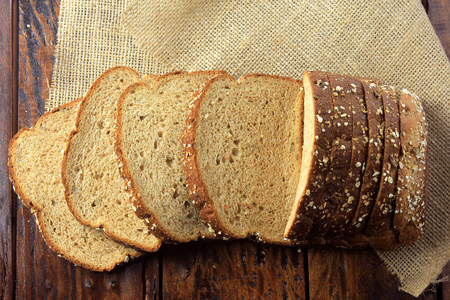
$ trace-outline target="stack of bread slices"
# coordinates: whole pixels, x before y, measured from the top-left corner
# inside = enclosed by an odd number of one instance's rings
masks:
[[[254,73],[237,79],[221,71],[175,72],[160,76],[142,76],[128,67],[116,67],[108,70],[97,79],[84,97],[55,109],[40,118],[34,129],[23,129],[12,139],[9,149],[9,170],[11,180],[21,201],[33,210],[44,239],[55,252],[76,264],[95,271],[111,270],[115,265],[148,252],[157,251],[162,243],[178,243],[206,239],[251,239],[260,242],[301,247],[310,245],[389,250],[415,242],[423,232],[426,197],[427,159],[427,127],[423,108],[417,97],[405,90],[400,91],[377,80],[347,76],[318,71],[304,71],[303,80]]]

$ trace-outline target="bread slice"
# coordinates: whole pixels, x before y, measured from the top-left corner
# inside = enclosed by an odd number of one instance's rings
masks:
[[[339,236],[353,219],[359,201],[362,177],[364,173],[367,156],[368,130],[367,115],[367,111],[364,99],[364,89],[359,79],[354,77],[347,76],[346,79],[350,89],[350,93],[348,93],[348,97],[351,104],[352,124],[352,141],[351,160],[345,185],[343,197],[331,222],[330,228],[328,233],[335,236]]]
[[[305,241],[312,227],[314,219],[321,204],[325,178],[330,166],[332,142],[334,138],[332,127],[332,117],[333,113],[332,108],[330,84],[328,78],[327,73],[315,71],[305,71],[303,77],[304,92],[303,143],[301,166],[301,172],[294,203],[285,229],[284,236],[296,242],[300,242]]]
[[[118,103],[116,152],[123,165],[122,173],[128,179],[136,200],[135,205],[137,214],[143,218],[148,218],[148,222],[155,235],[167,241],[189,242],[200,237],[213,238],[215,237],[201,221],[199,212],[190,202],[182,168],[181,136],[189,110],[189,105],[195,89],[201,84],[213,77],[225,73],[221,71],[200,72],[191,73],[179,72],[167,74],[158,78],[152,87],[142,83],[133,84],[122,93]]]
[[[399,101],[400,119],[400,127],[401,153],[399,163],[397,186],[397,195],[394,219],[393,223],[395,231],[399,233],[399,238],[400,242],[407,246],[415,242],[423,232],[426,205],[427,167],[428,133],[424,110],[417,96],[410,93],[406,90],[403,90]]]
[[[227,75],[218,76],[208,82],[194,99],[183,138],[184,168],[191,199],[200,210],[201,217],[208,223],[217,235],[225,235],[235,238],[244,238],[248,236],[255,236],[257,240],[278,244],[291,244],[283,236],[283,231],[294,202],[300,173],[302,134],[302,88],[301,81],[271,75],[252,74],[244,77],[237,81],[234,77]]]
[[[64,189],[61,179],[61,165],[63,157],[63,153],[71,131],[75,128],[75,120],[81,99],[78,99],[55,109],[43,115],[38,121],[35,129],[21,129],[10,142],[8,167],[11,181],[19,197],[25,205],[31,208],[34,213],[41,232],[49,247],[59,255],[77,265],[96,271],[112,270],[117,264],[128,260],[128,256],[135,257],[142,255],[139,251],[116,242],[107,237],[103,232],[81,224],[74,217],[70,212],[64,197]]]
[[[373,208],[379,187],[381,175],[384,150],[384,113],[383,104],[381,96],[381,91],[378,86],[378,82],[373,80],[361,79],[365,95],[365,102],[367,110],[368,130],[369,141],[367,145],[368,151],[366,166],[362,180],[359,201],[353,219],[345,230],[345,234],[352,234],[361,233],[365,228],[371,212]]]
[[[108,70],[95,81],[83,100],[76,119],[76,128],[70,135],[62,166],[62,177],[65,188],[65,196],[69,207],[74,215],[81,223],[95,228],[102,227],[107,235],[126,244],[150,252],[155,251],[160,247],[161,241],[151,234],[144,222],[137,217],[130,202],[130,196],[126,189],[128,188],[119,172],[119,161],[114,152],[115,132],[114,115],[116,111],[116,103],[122,91],[129,85],[139,80],[139,74],[132,69],[125,67],[116,67]]]
[[[391,228],[394,214],[394,208],[396,195],[397,175],[398,164],[400,152],[400,121],[399,110],[397,101],[395,87],[383,85],[381,86],[385,120],[384,141],[384,152],[381,177],[380,186],[376,199],[375,204],[363,234],[370,236],[383,236],[386,231]]]
[[[326,176],[324,190],[322,196],[322,203],[319,207],[317,214],[314,220],[314,224],[310,234],[311,239],[318,236],[322,236],[326,234],[332,222],[336,215],[337,210],[344,197],[346,179],[351,165],[353,126],[352,101],[353,95],[351,92],[351,87],[346,77],[347,76],[328,73],[328,78],[330,83],[332,107],[332,121],[333,141],[330,159],[330,167]]]

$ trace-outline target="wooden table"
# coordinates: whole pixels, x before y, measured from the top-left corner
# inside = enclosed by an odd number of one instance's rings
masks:
[[[259,298],[272,299],[414,299],[407,294],[397,290],[397,280],[388,271],[373,251],[356,251],[304,249],[300,250],[283,247],[252,244],[248,241],[224,242],[203,242],[174,246],[163,246],[160,251],[141,260],[119,267],[108,273],[96,273],[74,266],[56,255],[45,245],[30,211],[21,204],[10,185],[6,168],[8,142],[18,129],[27,126],[33,126],[43,112],[53,65],[60,0],[0,0],[0,99],[0,294],[2,299],[74,298],[79,299],[167,299],[255,299]],[[450,0],[429,0],[422,1],[448,55],[450,54]],[[435,286],[419,299],[450,299],[450,283],[446,282]],[[450,276],[450,264],[445,271]]]

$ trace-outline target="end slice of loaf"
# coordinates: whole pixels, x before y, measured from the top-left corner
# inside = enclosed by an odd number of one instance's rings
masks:
[[[161,241],[151,234],[144,221],[137,217],[130,202],[130,196],[127,191],[128,187],[119,172],[119,161],[114,152],[115,130],[114,114],[116,113],[116,104],[120,95],[126,87],[138,81],[139,77],[138,73],[132,69],[125,67],[116,67],[108,70],[95,81],[83,100],[76,119],[76,129],[71,133],[62,164],[62,177],[65,188],[65,196],[70,209],[75,216],[81,223],[95,228],[102,227],[107,235],[128,245],[150,252],[156,251],[160,247]]]
[[[214,236],[202,222],[198,211],[190,201],[182,168],[182,151],[181,138],[186,119],[189,111],[189,105],[195,89],[200,85],[213,77],[225,73],[221,71],[200,72],[191,73],[179,72],[167,74],[158,78],[152,88],[146,84],[138,83],[131,86],[122,94],[118,103],[117,125],[118,123],[116,151],[123,164],[123,174],[128,179],[134,193],[136,201],[137,214],[146,219],[155,234],[166,241],[188,242],[202,237],[214,238]]]
[[[238,81],[232,76],[224,75],[216,77],[207,83],[194,100],[183,137],[184,167],[191,199],[200,210],[201,217],[208,223],[217,235],[241,238],[252,236],[261,241],[279,244],[291,244],[283,236],[283,231],[294,202],[300,173],[302,120],[302,87],[300,81],[287,78],[267,75],[255,74],[245,76]]]
[[[9,159],[8,166],[10,178],[19,197],[26,206],[30,207],[35,214],[41,232],[48,246],[59,255],[77,265],[96,271],[112,270],[117,264],[128,260],[128,256],[135,257],[142,255],[137,250],[116,242],[107,237],[103,232],[81,224],[74,217],[70,212],[64,197],[64,189],[61,179],[61,165],[63,157],[63,153],[71,131],[75,128],[75,120],[81,99],[78,99],[44,114],[38,121],[35,129],[21,129],[11,141],[9,149]]]
[[[395,231],[399,233],[399,239],[401,243],[407,246],[412,244],[420,237],[423,232],[426,205],[427,165],[428,133],[424,109],[417,96],[410,93],[406,90],[403,90],[399,101],[401,153],[399,163],[397,187],[397,195],[394,219],[393,223]]]
[[[363,234],[370,236],[383,236],[386,231],[392,228],[392,221],[394,214],[394,208],[396,195],[397,175],[398,164],[400,152],[400,121],[399,110],[397,101],[395,88],[390,86],[381,86],[385,120],[384,141],[384,152],[382,166],[382,171],[379,190],[376,199],[375,204]]]
[[[332,119],[333,111],[331,99],[331,91],[327,73],[323,72],[309,71],[305,71],[303,77],[304,95],[303,108],[304,112],[303,123],[303,143],[301,167],[301,172],[294,203],[283,235],[287,238],[298,242],[305,241],[312,227],[314,219],[322,202],[322,197],[325,179],[329,169],[331,158],[331,146],[334,139],[332,127]]]

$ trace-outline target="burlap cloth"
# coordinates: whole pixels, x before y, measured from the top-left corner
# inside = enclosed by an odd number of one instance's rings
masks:
[[[429,124],[430,142],[430,164],[429,199],[425,235],[412,246],[378,254],[392,272],[398,276],[401,289],[417,297],[438,276],[450,257],[450,233],[448,204],[450,169],[450,64],[419,0],[390,0],[370,1],[342,0],[326,1],[262,0],[258,1],[242,0],[189,0],[61,0],[58,41],[48,109],[69,101],[85,93],[92,81],[106,69],[118,65],[132,66],[142,74],[161,74],[174,69],[194,70],[223,69],[236,76],[259,72],[300,78],[304,69],[320,69],[376,78],[414,92],[423,100]]]

